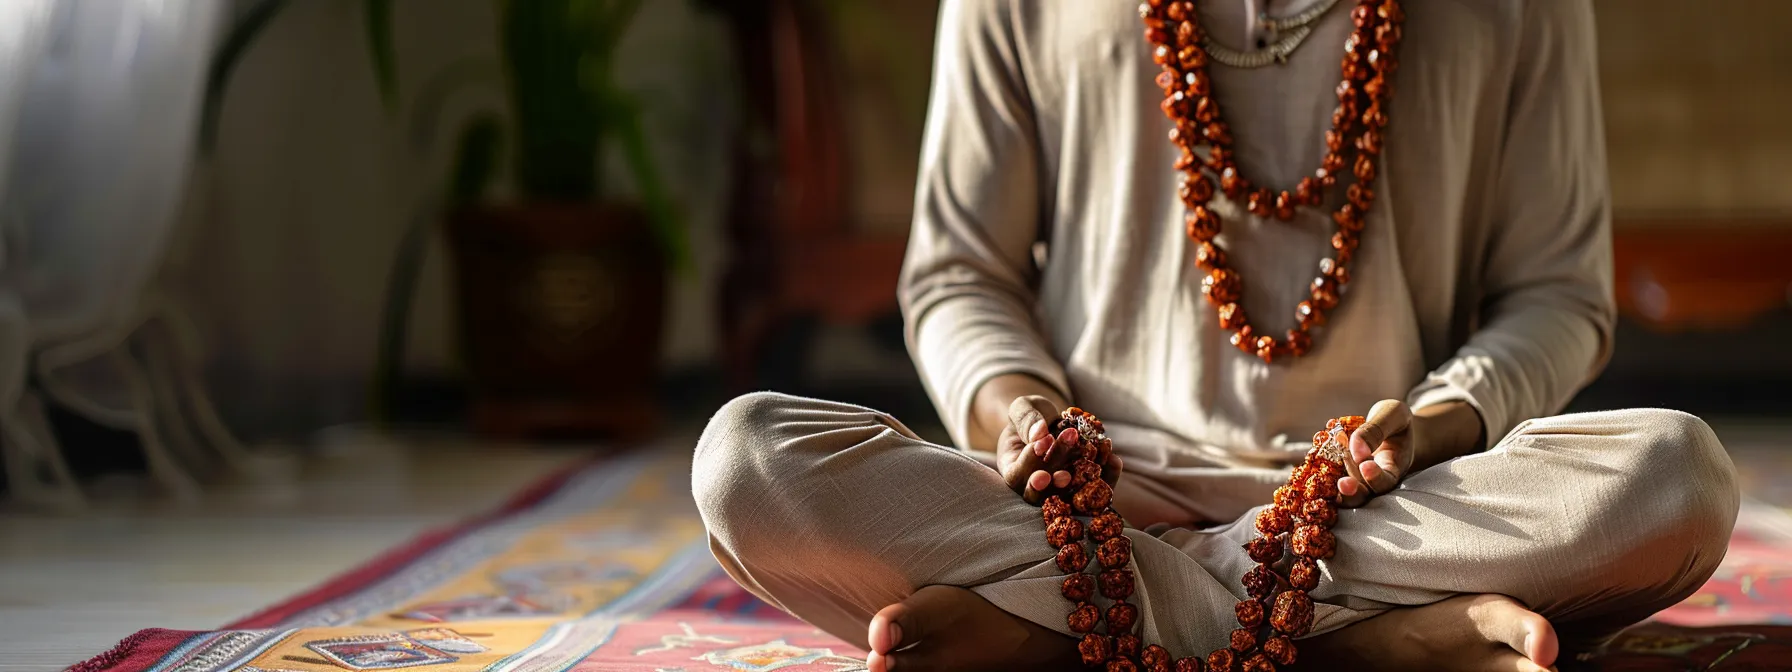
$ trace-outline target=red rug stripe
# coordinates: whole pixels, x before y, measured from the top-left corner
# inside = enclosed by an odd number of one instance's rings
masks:
[[[149,668],[186,640],[203,632],[157,629],[146,629],[127,637],[110,650],[68,668],[65,672],[103,672],[114,669],[131,670],[141,670]]]
[[[495,510],[443,529],[427,532],[399,547],[337,577],[314,589],[227,625],[224,630],[271,628],[299,613],[359,590],[411,563],[427,553],[476,529],[533,507],[560,489],[572,476],[589,468],[600,460],[581,461],[538,482],[514,496]]]

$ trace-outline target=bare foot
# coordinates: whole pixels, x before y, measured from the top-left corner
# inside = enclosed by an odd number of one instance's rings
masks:
[[[1468,595],[1420,607],[1396,609],[1345,628],[1301,642],[1297,669],[1328,669],[1419,670],[1445,672],[1540,672],[1554,668],[1560,646],[1555,631],[1546,619],[1506,597],[1497,595]]]
[[[901,602],[884,608],[870,620],[868,638],[872,650],[866,662],[871,672],[918,672],[936,670],[992,670],[1072,667],[1079,661],[1073,639],[1002,611],[982,597],[964,588],[928,585]]]

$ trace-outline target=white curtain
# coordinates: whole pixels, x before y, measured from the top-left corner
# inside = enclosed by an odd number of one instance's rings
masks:
[[[241,453],[216,420],[192,375],[192,353],[183,315],[152,288],[190,171],[204,77],[224,7],[222,0],[8,0],[0,3],[0,301],[0,445],[14,495],[39,503],[75,505],[81,498],[61,460],[41,409],[46,396],[98,423],[135,432],[144,443],[152,476],[175,496],[193,497],[194,469]]]

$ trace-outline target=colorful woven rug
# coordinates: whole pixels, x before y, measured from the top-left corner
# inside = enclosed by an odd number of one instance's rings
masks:
[[[862,671],[863,652],[770,608],[741,590],[721,572],[710,554],[689,490],[689,462],[665,456],[639,455],[587,466],[539,485],[488,516],[419,539],[308,593],[214,632],[144,630],[103,654],[70,668],[73,672],[302,672],[417,668],[431,672],[694,671],[703,670]],[[1586,664],[1597,670],[1792,670],[1792,628],[1745,624],[1792,624],[1792,523],[1779,511],[1752,506],[1743,516],[1732,552],[1720,572],[1700,594],[1621,638]]]

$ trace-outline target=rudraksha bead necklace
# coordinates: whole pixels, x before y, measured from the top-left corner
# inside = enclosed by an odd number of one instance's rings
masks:
[[[1195,263],[1207,272],[1202,289],[1235,347],[1269,362],[1282,355],[1303,356],[1312,346],[1312,329],[1324,325],[1326,313],[1336,307],[1350,278],[1347,268],[1359,244],[1365,218],[1376,196],[1372,189],[1388,120],[1389,77],[1397,67],[1394,52],[1402,36],[1403,12],[1397,0],[1361,0],[1351,12],[1354,29],[1345,44],[1338,98],[1320,167],[1290,190],[1275,192],[1250,182],[1235,163],[1230,131],[1221,114],[1207,66],[1209,60],[1193,0],[1146,0],[1139,8],[1156,63],[1163,67],[1156,80],[1165,95],[1161,110],[1174,122],[1168,138],[1181,150],[1174,167],[1185,175],[1177,194],[1186,208],[1185,233],[1195,242]],[[1209,205],[1217,189],[1205,170],[1217,177],[1219,190],[1230,199],[1243,201],[1248,212],[1259,217],[1290,220],[1299,207],[1319,207],[1344,180],[1354,177],[1332,218],[1337,230],[1330,239],[1332,252],[1321,260],[1307,297],[1296,306],[1297,326],[1279,338],[1254,328],[1241,305],[1244,288],[1241,275],[1229,267],[1226,255],[1216,239],[1223,229],[1220,217]],[[1204,159],[1195,153],[1200,146],[1209,148]]]
[[[1232,631],[1227,645],[1205,656],[1175,659],[1159,644],[1144,645],[1133,629],[1140,618],[1137,607],[1127,602],[1135,587],[1131,568],[1132,544],[1124,534],[1124,522],[1111,507],[1112,492],[1098,465],[1104,464],[1113,447],[1097,417],[1073,406],[1054,422],[1051,432],[1070,448],[1072,462],[1071,503],[1054,494],[1041,505],[1049,543],[1058,550],[1055,562],[1067,574],[1060,591],[1074,605],[1066,621],[1071,630],[1083,636],[1077,647],[1084,666],[1115,672],[1271,672],[1294,663],[1298,654],[1293,640],[1310,632],[1315,608],[1309,593],[1320,581],[1319,561],[1333,557],[1337,543],[1330,529],[1337,521],[1338,480],[1344,476],[1350,435],[1365,422],[1361,415],[1330,419],[1324,431],[1317,432],[1302,464],[1292,471],[1288,483],[1275,491],[1272,505],[1259,512],[1254,522],[1260,536],[1244,545],[1245,552],[1257,564],[1242,577],[1247,599],[1236,604],[1233,612],[1240,627]],[[1091,563],[1084,539],[1098,543],[1095,553],[1101,572],[1097,578],[1084,571]],[[1284,555],[1284,542],[1296,557],[1285,578],[1274,568]],[[1113,602],[1104,612],[1091,601],[1097,592]]]

